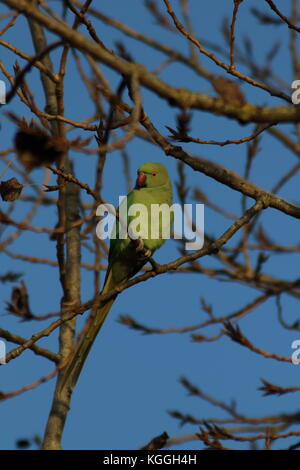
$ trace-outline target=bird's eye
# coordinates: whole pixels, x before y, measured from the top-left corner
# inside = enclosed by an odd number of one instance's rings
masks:
[[[157,174],[158,173],[154,172],[153,171],[152,176],[156,176]]]

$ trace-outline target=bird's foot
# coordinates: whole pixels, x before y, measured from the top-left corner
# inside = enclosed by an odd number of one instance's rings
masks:
[[[151,257],[152,253],[150,249],[145,248],[144,242],[142,238],[137,238],[139,239],[132,240],[132,242],[134,245],[139,258],[139,259],[143,260],[147,260]]]
[[[139,252],[143,252],[145,250],[144,243],[143,239],[142,238],[138,238],[134,240],[131,241],[134,243],[136,251]]]
[[[137,256],[138,254],[138,259],[141,261],[145,261],[145,262],[149,260],[150,259],[152,254],[151,250],[145,248],[142,250],[138,251]]]

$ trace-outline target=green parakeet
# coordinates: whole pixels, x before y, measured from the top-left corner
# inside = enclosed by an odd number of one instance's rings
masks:
[[[118,238],[119,232],[119,224],[116,224],[116,238],[110,240],[109,262],[102,294],[106,294],[120,283],[132,277],[141,269],[148,259],[165,241],[163,237],[166,229],[170,233],[173,217],[165,217],[159,212],[151,218],[151,208],[155,205],[165,205],[169,208],[172,204],[172,187],[167,170],[162,164],[149,162],[140,166],[137,172],[136,186],[127,196],[127,212],[126,210],[129,237],[122,239]],[[97,312],[89,327],[87,332],[79,344],[71,360],[62,371],[61,387],[74,388],[88,353],[115,299],[111,298],[106,303],[100,304]],[[141,211],[131,215],[131,209],[137,204],[143,204],[147,209],[147,218],[140,217]],[[139,251],[136,244],[132,240],[133,236],[143,239],[143,256]],[[138,226],[130,232],[131,223],[138,218],[139,222]],[[151,224],[157,222],[155,237],[151,229]],[[149,230],[147,236],[138,236],[145,228]],[[122,204],[126,203],[122,201],[119,208],[121,214]]]

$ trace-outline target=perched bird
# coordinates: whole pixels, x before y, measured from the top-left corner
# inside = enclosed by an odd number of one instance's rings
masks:
[[[147,220],[144,219],[144,225],[148,227],[148,234],[145,238],[133,240],[128,235],[125,239],[118,238],[119,232],[119,224],[116,225],[116,238],[110,240],[109,263],[103,288],[101,293],[106,294],[119,284],[135,275],[139,271],[152,255],[164,242],[163,234],[165,229],[171,229],[172,217],[164,217],[160,214],[155,222],[151,217],[151,208],[154,204],[159,205],[166,204],[169,208],[172,204],[172,187],[167,170],[162,164],[149,162],[140,166],[137,172],[136,186],[127,196],[127,223],[128,227],[136,216],[128,214],[133,204],[143,204],[147,209]],[[60,383],[60,388],[72,390],[76,383],[84,363],[92,345],[111,308],[115,298],[113,297],[105,303],[100,304],[96,314],[89,325],[88,330],[77,347],[72,358],[62,371],[62,377]],[[151,238],[151,224],[158,222],[158,229],[155,237]],[[121,212],[122,201],[118,211]]]

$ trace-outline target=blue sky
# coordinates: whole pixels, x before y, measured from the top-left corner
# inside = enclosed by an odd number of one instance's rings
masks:
[[[184,375],[214,398],[227,402],[235,399],[240,412],[252,416],[295,411],[298,405],[296,394],[280,397],[263,397],[257,389],[260,377],[285,386],[299,384],[300,367],[265,359],[236,344],[226,337],[217,342],[193,343],[188,335],[172,334],[146,336],[117,323],[119,315],[131,315],[143,324],[157,328],[180,327],[194,324],[207,319],[199,304],[202,296],[212,305],[216,317],[236,311],[259,294],[247,287],[213,280],[203,275],[177,273],[160,276],[127,290],[119,296],[94,346],[73,396],[63,440],[64,449],[133,449],[141,446],[165,430],[170,436],[198,432],[197,426],[180,426],[166,411],[176,409],[200,418],[225,417],[224,413],[195,397],[189,397],[177,380]],[[50,407],[54,383],[52,381],[1,404],[1,421],[6,424],[1,433],[1,449],[13,449],[18,438],[30,438],[36,434],[42,436]],[[236,35],[238,44],[247,35],[253,39],[254,57],[258,64],[264,65],[266,55],[280,34],[280,50],[274,61],[277,74],[288,84],[293,80],[290,57],[286,52],[290,34],[287,27],[261,26],[249,12],[250,7],[263,7],[263,1],[251,0],[242,4],[239,13]],[[2,253],[0,275],[9,270],[22,272],[29,292],[31,309],[37,315],[59,310],[61,291],[56,268],[13,260]],[[283,330],[278,323],[275,300],[271,299],[239,322],[243,332],[258,346],[285,356],[292,355],[291,342],[300,338],[300,332]],[[139,0],[102,0],[100,10],[137,30],[184,52],[189,50],[185,39],[156,25]],[[269,190],[286,171],[296,163],[295,156],[270,135],[265,133],[249,179]],[[225,45],[220,33],[220,26],[224,15],[230,16],[233,2],[214,0],[205,3],[191,0],[192,21],[198,37]],[[16,389],[50,372],[52,365],[27,350],[20,358],[1,368],[0,389],[6,392]],[[193,112],[192,135],[204,139],[237,139],[251,134],[254,125],[244,125],[202,112]],[[238,216],[241,212],[240,194],[186,167],[189,190],[187,201],[192,203],[193,187],[198,186],[217,204]],[[79,78],[71,55],[67,68],[65,109],[67,118],[82,120],[93,112],[93,107]],[[216,146],[184,144],[189,151],[224,165],[242,175],[247,151],[245,146]],[[159,161],[167,166],[173,181],[176,202],[177,161],[162,154],[159,149],[137,138],[128,144],[132,180],[138,166],[147,161]],[[299,242],[299,222],[269,208],[261,217],[261,222],[273,240],[291,245]],[[104,172],[104,198],[114,204],[127,192],[120,152],[113,152],[108,157]],[[25,231],[10,248],[12,252],[55,259],[55,245],[47,236]],[[173,86],[190,88],[213,96],[214,92],[209,83],[183,66],[172,64],[159,75]],[[175,127],[176,110],[144,88],[142,94],[145,109],[159,130],[166,134],[165,125]],[[26,337],[46,326],[48,322],[21,322],[5,313],[5,302],[10,299],[10,284],[0,284],[1,297],[1,327]],[[265,272],[282,278],[295,279],[298,275],[299,255],[277,255],[270,256],[264,267]],[[125,44],[135,59],[153,70],[165,59],[164,55],[126,36]],[[4,111],[8,110],[30,118],[28,110],[16,99],[1,109],[0,151],[11,145],[15,127],[5,119]],[[2,37],[30,55],[33,49],[25,18],[18,18],[16,25]],[[76,175],[84,182],[94,185],[96,157],[73,152]],[[230,221],[205,207],[205,232],[218,236],[230,225]],[[275,106],[285,104],[261,91],[242,84],[248,102]],[[123,34],[95,20],[93,25],[108,48],[115,48],[115,41],[125,39]],[[179,256],[178,245],[171,239],[154,256],[162,264]],[[56,209],[51,207],[40,209],[32,223],[52,227],[56,221]],[[299,306],[295,299],[283,295],[282,302],[284,314],[288,321],[299,319]],[[297,176],[281,189],[280,195],[299,204],[299,180]],[[88,300],[93,295],[93,277],[91,272],[82,271],[82,301]],[[29,79],[37,103],[44,103],[37,71],[31,71]],[[38,344],[57,351],[57,332]],[[13,214],[20,221],[28,207],[27,203],[17,202]],[[12,74],[13,61],[6,49],[1,46],[1,58]],[[119,80],[115,73],[103,66],[104,72],[115,89]],[[201,57],[201,63],[215,73],[222,73],[206,58]],[[36,170],[30,175],[36,183],[42,183],[43,171]],[[211,258],[203,260],[204,267],[216,267],[216,260]],[[87,137],[88,133],[76,129],[69,135]],[[211,327],[202,333],[210,336],[217,332],[219,328]],[[92,256],[83,248],[83,261],[91,262]],[[57,72],[59,52],[53,52],[54,67]],[[177,448],[199,448],[198,441]],[[287,14],[286,3],[281,0],[276,3]],[[295,139],[294,128],[282,126]],[[5,174],[5,180],[15,175],[11,169]],[[1,241],[12,231],[6,227]],[[34,192],[29,186],[23,192],[28,195]],[[82,193],[83,201],[89,201],[89,197]],[[0,13],[7,10],[1,3]],[[242,66],[238,66],[243,73],[248,71]],[[49,33],[49,41],[55,38]],[[84,62],[88,74],[88,65]]]

